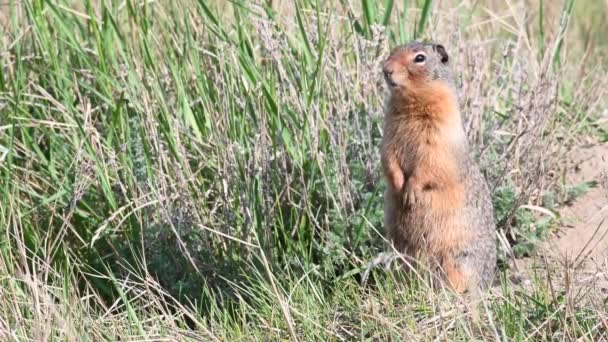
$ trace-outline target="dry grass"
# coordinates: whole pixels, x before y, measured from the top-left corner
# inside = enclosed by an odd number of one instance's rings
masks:
[[[140,339],[301,339],[305,340],[398,339],[540,339],[606,339],[605,302],[585,283],[555,288],[551,268],[524,285],[512,283],[508,276],[482,301],[479,321],[448,293],[430,293],[424,283],[405,285],[395,273],[374,270],[369,287],[359,283],[368,261],[385,248],[381,228],[383,183],[379,177],[378,146],[385,88],[379,73],[381,63],[391,45],[414,38],[414,29],[423,28],[420,37],[440,41],[448,47],[457,73],[468,135],[493,189],[503,252],[532,253],[535,239],[543,238],[558,222],[540,220],[520,205],[554,210],[563,197],[562,169],[565,152],[582,139],[602,140],[602,128],[595,121],[607,108],[607,65],[602,54],[601,21],[594,16],[608,8],[581,1],[570,11],[567,4],[544,3],[543,15],[523,2],[488,2],[485,7],[471,2],[434,2],[425,17],[423,1],[406,9],[395,3],[388,27],[380,24],[384,14],[380,5],[367,22],[358,2],[333,2],[318,8],[306,1],[291,9],[275,1],[273,8],[293,14],[280,16],[259,2],[246,5],[224,3],[220,13],[206,2],[90,3],[26,1],[7,6],[0,19],[0,234],[0,331],[8,339]],[[585,302],[573,294],[585,290]]]

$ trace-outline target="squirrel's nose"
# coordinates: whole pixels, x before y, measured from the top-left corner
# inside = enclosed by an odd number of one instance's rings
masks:
[[[385,77],[389,77],[391,76],[393,72],[392,68],[391,68],[387,65],[386,64],[383,68],[383,73]]]
[[[384,78],[388,85],[392,87],[396,85],[396,84],[392,78],[393,70],[389,63],[385,64],[382,71],[383,71]]]

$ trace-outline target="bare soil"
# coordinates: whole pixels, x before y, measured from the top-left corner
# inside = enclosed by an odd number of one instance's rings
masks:
[[[597,186],[577,198],[568,206],[561,208],[559,212],[562,222],[562,226],[559,232],[542,245],[536,257],[524,260],[519,264],[529,271],[543,263],[543,267],[549,267],[563,270],[560,285],[568,287],[566,282],[584,283],[599,293],[608,293],[608,144],[576,148],[570,155],[567,176],[569,184],[577,184],[587,181],[597,181]]]
[[[574,258],[587,256],[592,259],[608,259],[608,147],[608,143],[587,148],[578,148],[572,155],[573,164],[568,176],[570,185],[586,181],[597,181],[598,185],[574,201],[572,205],[563,208],[560,212],[564,226],[557,238],[549,242],[549,246],[561,257]]]

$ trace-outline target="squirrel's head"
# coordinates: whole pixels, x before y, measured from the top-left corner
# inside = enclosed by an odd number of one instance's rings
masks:
[[[453,83],[449,65],[449,56],[443,45],[432,43],[411,42],[411,43],[394,48],[385,62],[383,66],[383,74],[388,86],[393,94],[409,94],[413,95],[417,90],[423,91],[439,81],[451,86]]]

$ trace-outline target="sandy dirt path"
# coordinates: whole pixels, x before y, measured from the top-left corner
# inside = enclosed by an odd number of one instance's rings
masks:
[[[570,154],[571,163],[567,171],[569,184],[578,184],[585,181],[596,181],[598,185],[573,201],[571,205],[562,207],[559,211],[562,219],[562,226],[559,233],[551,238],[540,247],[539,256],[548,257],[571,269],[577,281],[586,283],[602,293],[608,293],[608,143],[577,149]]]

